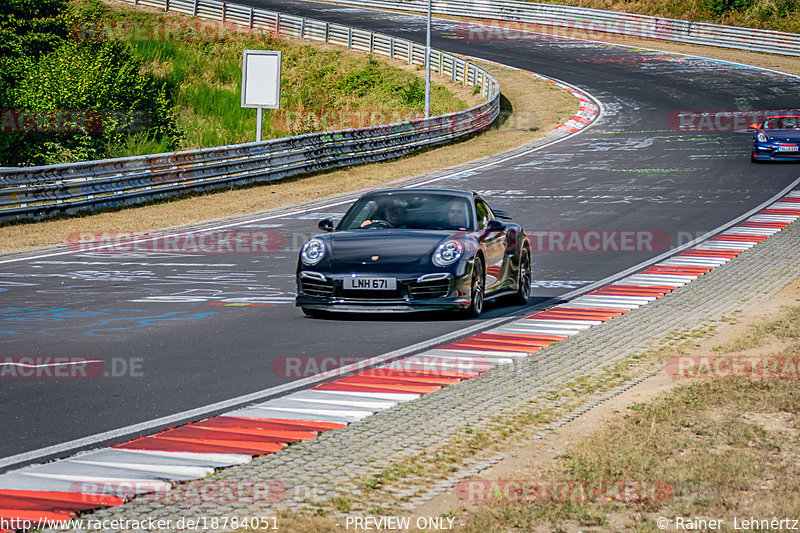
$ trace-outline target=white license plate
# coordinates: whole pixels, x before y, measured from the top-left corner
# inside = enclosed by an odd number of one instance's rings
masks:
[[[797,146],[779,146],[777,151],[786,152],[797,152],[799,147]]]
[[[349,277],[344,279],[344,289],[355,290],[396,290],[397,286],[396,278],[361,277]]]

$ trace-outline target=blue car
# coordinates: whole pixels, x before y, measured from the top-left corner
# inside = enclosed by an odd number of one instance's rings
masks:
[[[800,160],[800,114],[774,114],[767,116],[761,125],[752,124],[751,128],[754,132],[753,140],[754,144],[751,158],[751,162]]]

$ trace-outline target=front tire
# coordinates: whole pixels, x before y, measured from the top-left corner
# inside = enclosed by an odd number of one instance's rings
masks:
[[[466,316],[470,318],[478,318],[482,312],[484,303],[485,279],[482,257],[478,256],[474,260],[471,279],[471,294],[470,305],[465,311]]]
[[[531,264],[529,254],[524,252],[520,260],[520,266],[518,278],[518,289],[512,300],[515,305],[527,305],[531,290]]]
[[[303,306],[302,310],[306,317],[311,318],[318,318],[322,315],[322,311],[317,310],[304,307]]]

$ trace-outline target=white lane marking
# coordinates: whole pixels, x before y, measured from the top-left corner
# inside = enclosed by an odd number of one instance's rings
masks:
[[[0,358],[0,369],[6,366],[14,366],[22,368],[40,368],[64,366],[79,365],[95,364],[99,363],[102,364],[103,360],[95,360],[75,361],[51,363],[35,364],[31,364],[8,361]]]
[[[192,479],[198,479],[214,473],[215,467],[196,467],[177,465],[144,464],[136,463],[122,463],[111,460],[95,460],[71,459],[64,461],[75,464],[99,466],[141,471],[154,474],[165,474],[183,477],[188,477]]]
[[[252,461],[253,457],[246,454],[206,453],[151,450],[129,449],[113,449],[116,451],[123,451],[134,454],[152,455],[161,457],[190,460],[194,460],[208,464],[211,463],[216,467],[222,467],[247,464]]]
[[[534,325],[556,326],[560,328],[581,330],[590,328],[592,326],[600,324],[604,322],[600,320],[574,319],[545,319],[525,319],[511,325],[523,327],[529,324]]]
[[[440,355],[444,356],[455,355],[459,355],[478,356],[476,360],[479,361],[486,357],[490,357],[503,359],[512,358],[520,358],[529,356],[527,352],[515,352],[495,351],[475,350],[457,349],[442,348],[427,351],[419,355],[426,355],[435,356]]]
[[[680,259],[668,260],[657,264],[663,266],[700,266],[716,268],[716,267],[720,266],[728,261],[728,259],[718,261],[709,259],[705,260],[701,258],[678,258]]]

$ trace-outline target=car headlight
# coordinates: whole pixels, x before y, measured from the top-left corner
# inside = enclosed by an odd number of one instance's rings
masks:
[[[756,137],[757,137],[758,142],[765,143],[769,142],[766,136],[763,132],[759,132]]]
[[[305,265],[310,266],[315,265],[321,261],[325,254],[326,249],[325,244],[322,240],[315,238],[306,242],[303,246],[301,252],[301,260]]]
[[[459,242],[451,240],[443,243],[438,246],[432,257],[432,261],[436,266],[443,267],[451,265],[458,261],[462,257],[463,251],[463,246]]]

